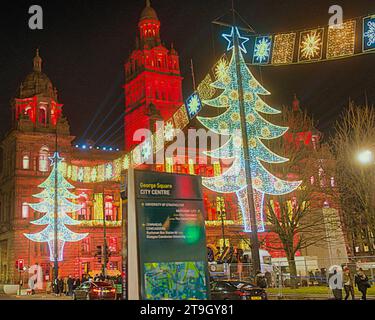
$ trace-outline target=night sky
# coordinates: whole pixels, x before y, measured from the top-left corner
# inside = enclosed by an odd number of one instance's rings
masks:
[[[0,31],[0,136],[10,128],[10,100],[14,97],[21,82],[32,69],[32,60],[38,46],[43,60],[43,71],[49,76],[59,93],[59,102],[64,103],[64,112],[70,122],[72,134],[78,138],[91,138],[95,141],[108,131],[101,139],[102,143],[111,135],[107,145],[121,146],[123,133],[120,129],[123,120],[115,122],[123,113],[123,89],[124,79],[123,64],[134,47],[139,16],[146,3],[142,0],[121,1],[85,0],[26,1],[17,0],[2,3]],[[319,123],[319,129],[328,135],[339,115],[348,103],[349,97],[359,104],[364,104],[366,91],[370,105],[375,102],[375,54],[340,60],[340,61],[278,67],[263,67],[261,71],[263,85],[272,93],[267,102],[277,107],[291,103],[294,93],[298,94],[302,105]],[[180,54],[181,67],[184,78],[184,97],[188,96],[192,90],[190,59],[194,61],[197,80],[201,80],[225,49],[225,45],[220,36],[224,30],[211,24],[212,20],[228,12],[231,6],[231,0],[153,0],[152,5],[157,12],[162,24],[162,39],[169,48],[171,42]],[[264,0],[260,1],[246,0],[235,0],[237,12],[259,33],[276,33],[328,25],[328,8],[336,3],[344,8],[344,19],[375,13],[375,0],[313,0]],[[44,11],[44,31],[31,31],[28,27],[28,7],[34,4],[41,5]],[[259,75],[258,67],[255,72]]]

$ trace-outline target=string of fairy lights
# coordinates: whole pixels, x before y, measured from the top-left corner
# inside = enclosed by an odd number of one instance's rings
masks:
[[[370,15],[349,20],[338,26],[328,26],[324,28],[320,27],[312,29],[281,33],[272,35],[257,35],[249,36],[250,40],[244,43],[245,56],[251,54],[251,50],[247,50],[252,43],[251,38],[254,38],[252,64],[263,66],[276,66],[329,61],[367,54],[375,52],[375,15]],[[202,101],[212,99],[217,93],[217,89],[212,86],[213,83],[226,74],[230,59],[224,54],[199,84],[196,92],[192,94],[170,119],[165,122],[165,126],[154,133],[152,137],[136,147],[130,152],[113,161],[92,167],[82,167],[63,163],[62,168],[64,176],[73,181],[85,183],[99,183],[105,181],[119,181],[123,170],[127,170],[131,164],[140,165],[146,161],[154,153],[158,152],[167,144],[173,141],[178,130],[182,130],[188,126],[191,120],[199,114],[203,107]],[[166,171],[173,172],[173,159],[166,159]],[[358,36],[357,30],[362,25],[361,37],[361,49],[358,48]],[[261,111],[267,111],[267,104],[261,103],[255,107]],[[189,161],[190,172],[194,175],[194,165]]]
[[[375,52],[375,15],[369,15],[345,21],[341,24],[335,25],[288,32],[269,35],[256,35],[251,36],[249,55],[252,55],[252,65],[271,66],[278,66],[303,63],[322,62],[346,58]]]

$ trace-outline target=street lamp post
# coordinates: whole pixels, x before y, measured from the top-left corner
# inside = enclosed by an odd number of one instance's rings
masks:
[[[57,128],[56,126],[55,137],[55,160],[54,158],[56,169],[55,167],[54,186],[55,191],[54,204],[54,281],[53,283],[57,285],[58,273],[58,166],[58,153],[57,155],[58,149],[58,135]]]
[[[128,209],[127,211],[128,200],[127,185],[128,181],[127,176],[127,172],[122,174],[121,183],[121,194],[122,216],[122,296],[123,300],[127,300],[128,297],[127,292],[127,275],[128,253],[127,231]]]
[[[236,68],[238,81],[240,109],[241,129],[241,135],[243,143],[245,162],[245,173],[247,184],[247,198],[249,207],[249,211],[251,226],[251,232],[250,236],[251,242],[252,273],[254,277],[258,271],[261,270],[260,254],[259,252],[260,246],[258,236],[258,232],[256,212],[254,201],[254,194],[250,163],[249,144],[247,132],[246,127],[247,129],[246,116],[244,102],[243,80],[242,77],[240,64],[239,45],[238,43],[239,41],[238,37],[233,33],[235,47],[234,49],[234,53],[236,56]]]
[[[365,149],[357,153],[357,158],[358,162],[364,167],[362,168],[367,167],[373,165],[375,165],[375,159],[373,151],[369,149]],[[372,237],[370,238],[368,227],[366,229],[366,237],[368,242],[368,246],[372,249],[371,250],[372,255],[374,251],[374,238]],[[363,177],[365,177],[365,173],[362,169],[361,173]]]
[[[223,247],[223,253],[225,250],[226,246],[225,229],[224,214],[225,214],[223,210],[219,211],[219,214],[221,219],[222,231]]]
[[[107,273],[107,257],[108,255],[107,250],[107,246],[106,219],[105,197],[105,193],[103,188],[103,247],[102,251],[103,255],[102,260],[102,269],[103,275],[106,279]]]

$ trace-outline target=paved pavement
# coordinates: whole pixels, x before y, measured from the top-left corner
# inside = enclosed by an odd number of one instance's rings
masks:
[[[334,299],[333,295],[317,294],[300,295],[296,294],[283,294],[282,298],[278,296],[278,295],[272,294],[268,294],[269,300],[334,300]],[[366,299],[370,300],[374,300],[375,302],[375,296],[370,296]],[[356,300],[360,300],[360,296],[356,296]]]
[[[57,298],[55,295],[45,294],[38,294],[26,296],[6,295],[0,293],[0,300],[16,301],[19,300],[27,300],[62,301],[70,301],[73,299],[70,297],[62,296]],[[280,298],[275,294],[269,294],[269,299],[272,300],[333,300],[333,296],[326,295],[322,294],[311,294],[303,296],[302,295],[284,294],[282,298]],[[375,296],[370,296],[368,300],[375,300]],[[358,300],[361,298],[359,296],[355,298]]]
[[[57,301],[62,300],[60,301],[72,300],[72,297],[60,296],[62,297],[56,297],[55,295],[45,294],[39,294],[23,296],[11,295],[0,294],[0,300],[40,300],[53,301]]]

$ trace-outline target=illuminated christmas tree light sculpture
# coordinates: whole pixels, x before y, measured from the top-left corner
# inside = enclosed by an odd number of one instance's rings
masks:
[[[55,178],[57,175],[57,193],[58,215],[57,221],[58,261],[63,261],[63,256],[64,246],[66,242],[76,242],[80,241],[88,236],[88,234],[78,234],[68,229],[65,225],[75,226],[81,223],[71,218],[67,213],[72,213],[78,211],[82,208],[81,205],[75,204],[67,199],[75,199],[79,198],[68,190],[75,188],[63,177],[62,163],[63,159],[56,153],[50,158],[52,169],[50,175],[39,187],[45,189],[40,193],[33,197],[43,200],[39,203],[29,205],[32,209],[45,215],[41,218],[30,223],[39,226],[48,225],[45,229],[38,233],[34,234],[24,234],[30,241],[42,243],[48,242],[49,247],[50,257],[50,261],[54,261],[55,245],[55,197],[56,193],[55,186]]]
[[[220,148],[205,153],[212,158],[232,161],[230,168],[220,175],[212,178],[203,178],[203,185],[214,192],[223,193],[236,193],[243,216],[244,227],[246,232],[251,232],[250,207],[248,203],[246,171],[245,165],[249,165],[252,179],[254,204],[257,216],[258,232],[264,232],[263,205],[265,195],[279,195],[291,193],[299,187],[302,182],[290,182],[281,180],[266,170],[262,163],[283,163],[289,160],[279,156],[267,148],[262,141],[275,139],[284,135],[289,128],[277,126],[264,119],[261,114],[279,114],[279,111],[267,105],[259,96],[271,94],[262,87],[252,74],[245,62],[242,53],[247,51],[244,46],[245,38],[240,36],[237,28],[232,28],[232,35],[223,35],[229,42],[233,42],[235,31],[238,38],[238,46],[229,43],[228,50],[232,50],[231,60],[225,72],[221,72],[212,86],[223,91],[220,95],[213,99],[204,101],[205,104],[214,107],[226,109],[223,113],[216,117],[211,118],[203,117],[198,117],[199,121],[207,128],[215,133],[227,136],[229,140]],[[246,119],[246,130],[248,141],[248,150],[244,150],[242,135],[240,89],[242,93]],[[241,80],[238,76],[237,63],[239,63]],[[245,152],[248,152],[249,161],[245,159]]]

